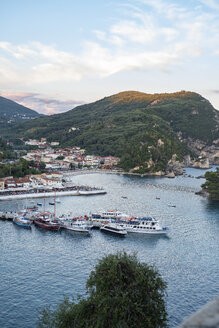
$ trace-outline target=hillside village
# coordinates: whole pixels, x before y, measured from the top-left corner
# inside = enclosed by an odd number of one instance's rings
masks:
[[[111,169],[117,167],[119,161],[119,157],[109,156],[104,156],[86,155],[86,150],[79,147],[71,147],[63,149],[64,148],[58,148],[60,142],[55,142],[47,143],[46,138],[41,138],[41,140],[35,140],[31,139],[25,142],[25,145],[38,146],[38,149],[32,150],[22,157],[28,161],[33,161],[37,163],[41,162],[45,164],[45,170],[67,170],[77,168],[81,168],[85,167]]]
[[[37,168],[43,167],[46,172],[38,175],[29,175],[24,177],[16,178],[12,176],[0,179],[0,190],[5,192],[10,191],[35,190],[45,190],[66,188],[63,173],[70,170],[94,168],[111,169],[118,169],[119,157],[109,156],[101,157],[103,156],[86,155],[86,150],[79,147],[65,148],[59,148],[59,142],[54,142],[48,143],[45,137],[40,139],[42,140],[30,139],[24,143],[27,145],[32,146],[36,146],[36,149],[27,152],[27,153],[21,157]]]

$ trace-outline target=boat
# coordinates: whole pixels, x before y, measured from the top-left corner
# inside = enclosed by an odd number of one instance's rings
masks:
[[[131,217],[119,211],[113,210],[110,211],[107,211],[99,213],[93,213],[85,219],[91,222],[92,222],[94,228],[100,228],[103,224],[108,223],[112,221],[112,219],[128,219]]]
[[[120,236],[124,236],[127,235],[127,230],[122,227],[118,224],[113,222],[108,222],[110,223],[105,224],[100,227],[100,231],[103,232],[111,234]]]
[[[37,206],[42,206],[42,203],[37,203]]]
[[[43,212],[35,219],[34,220],[34,224],[39,227],[42,228],[49,230],[58,231],[60,230],[61,226],[60,222],[53,217],[52,213],[48,212]]]
[[[117,222],[122,228],[126,229],[128,233],[135,233],[159,235],[160,234],[167,234],[170,228],[166,227],[161,227],[157,219],[152,217],[143,217],[139,218],[135,217],[137,218],[132,218],[129,220],[121,220]]]
[[[49,205],[55,205],[55,202],[49,202]]]
[[[15,212],[9,212],[5,211],[7,212],[1,212],[0,214],[0,218],[4,220],[12,221],[13,219],[17,217],[17,213]]]
[[[92,226],[87,223],[84,219],[78,219],[77,217],[77,219],[69,221],[63,226],[66,231],[74,233],[76,232],[77,233],[89,234],[92,227]]]
[[[169,207],[176,207],[176,205],[172,204],[168,204]]]
[[[61,203],[61,201],[58,197],[56,200],[56,203]]]
[[[31,221],[26,218],[21,216],[18,216],[13,219],[13,223],[14,223],[19,226],[27,228],[31,228]]]

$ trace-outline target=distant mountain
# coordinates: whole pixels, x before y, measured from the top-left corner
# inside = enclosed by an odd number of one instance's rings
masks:
[[[141,172],[164,170],[167,164],[172,158],[182,160],[183,156],[190,152],[188,146],[194,151],[215,144],[219,138],[219,116],[218,111],[214,109],[210,102],[197,93],[184,91],[167,94],[149,94],[132,91],[117,94],[86,105],[79,106],[65,113],[41,118],[17,125],[11,132],[7,131],[8,136],[15,134],[29,138],[45,137],[50,141],[59,141],[61,145],[66,146],[76,145],[86,148],[87,152],[99,155],[115,155],[120,157],[122,167],[127,170],[134,169]]]
[[[40,117],[41,115],[35,111],[19,104],[13,101],[6,98],[0,96],[0,124],[4,123],[8,123],[10,124],[14,122],[21,122]]]

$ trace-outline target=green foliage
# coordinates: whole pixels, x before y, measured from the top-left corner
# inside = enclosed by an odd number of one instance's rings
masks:
[[[216,172],[206,172],[205,174],[206,182],[202,185],[202,189],[203,188],[207,190],[209,194],[211,199],[219,201],[219,168],[217,168]]]
[[[85,299],[80,299],[77,304],[72,300],[65,298],[63,302],[54,310],[47,309],[43,310],[40,316],[38,328],[45,328],[113,328],[157,328],[166,327],[167,319],[164,300],[166,285],[157,271],[152,267],[138,261],[135,255],[128,255],[125,253],[112,254],[102,258],[91,273],[86,285],[88,297]]]
[[[0,137],[0,161],[4,160],[5,159],[14,159],[16,158],[16,154],[13,151],[12,147],[9,145],[7,143],[4,139]]]
[[[27,161],[23,159],[20,159],[20,160],[13,163],[1,164],[0,165],[0,178],[6,177],[9,176],[18,177],[24,177],[25,175],[32,174],[40,173],[36,171],[36,169],[30,167]]]
[[[65,157],[62,155],[58,155],[60,156],[57,156],[56,160],[63,160]]]

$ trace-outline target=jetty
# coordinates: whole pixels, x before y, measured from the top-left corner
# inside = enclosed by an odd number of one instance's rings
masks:
[[[88,196],[101,195],[106,194],[106,190],[100,190],[96,189],[94,190],[72,190],[58,191],[58,190],[43,192],[36,192],[22,193],[18,193],[20,192],[10,194],[0,195],[0,201],[10,200],[21,199],[25,199],[42,198],[46,198],[58,196]]]

